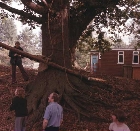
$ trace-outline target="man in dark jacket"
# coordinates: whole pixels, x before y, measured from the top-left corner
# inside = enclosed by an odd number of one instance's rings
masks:
[[[12,67],[12,83],[16,83],[16,66],[18,66],[20,70],[20,71],[22,74],[24,80],[27,81],[28,81],[29,77],[28,79],[28,75],[24,69],[22,63],[22,56],[17,54],[14,52],[10,50],[9,55],[10,58],[11,56],[10,63]],[[17,41],[15,44],[14,48],[18,49],[22,51],[24,50],[20,47],[20,43]]]

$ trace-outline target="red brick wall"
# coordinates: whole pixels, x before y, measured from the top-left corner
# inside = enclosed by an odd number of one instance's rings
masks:
[[[140,67],[133,67],[133,79],[135,79],[140,80]]]
[[[103,55],[102,53],[100,65],[100,69],[99,71],[104,74],[112,75],[117,76],[124,76],[123,69],[124,67],[122,66],[127,65],[132,65],[133,51],[134,50],[112,50],[108,52],[105,52]],[[124,51],[124,64],[118,64],[118,51]]]

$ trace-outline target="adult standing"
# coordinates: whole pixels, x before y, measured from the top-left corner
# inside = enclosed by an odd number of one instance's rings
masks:
[[[43,131],[59,131],[59,128],[63,120],[63,107],[62,109],[61,105],[58,104],[59,96],[57,93],[54,92],[50,94],[48,98],[49,105],[46,107],[45,113],[43,119],[44,117],[43,124]]]
[[[12,105],[11,103],[10,108],[11,112],[13,109],[15,112],[15,117],[16,115],[15,122],[15,130],[13,131],[25,131],[25,127],[26,117],[28,115],[27,104],[27,100],[25,98],[25,92],[23,88],[19,87],[15,90],[15,96],[12,100]]]
[[[10,62],[10,63],[12,67],[12,83],[16,83],[16,66],[18,66],[20,70],[20,71],[22,74],[24,80],[27,81],[28,81],[29,78],[28,75],[24,69],[22,63],[22,59],[23,57],[22,56],[17,54],[14,52],[10,50],[9,53],[9,57],[11,57]],[[22,51],[24,50],[20,47],[20,43],[17,41],[16,43],[15,41],[15,46],[13,47]]]

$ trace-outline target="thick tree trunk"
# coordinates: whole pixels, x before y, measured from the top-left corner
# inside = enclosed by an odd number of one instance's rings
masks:
[[[48,57],[52,59],[51,60],[57,64],[58,64],[65,67],[71,68],[71,60],[69,48],[69,43],[68,34],[69,36],[68,27],[68,8],[66,7],[63,9],[58,13],[57,13],[55,18],[52,18],[48,12],[47,16],[43,16],[46,20],[42,25],[42,53],[43,55]]]
[[[75,100],[75,96],[81,96],[81,100],[84,93],[82,92],[87,93],[87,88],[90,90],[88,85],[84,84],[81,80],[84,78],[80,77],[70,76],[72,75],[68,74],[66,69],[64,73],[60,70],[50,67],[48,69],[38,73],[38,74],[35,80],[27,86],[26,91],[30,94],[27,96],[28,102],[28,108],[30,115],[28,120],[33,122],[28,126],[29,131],[30,130],[30,125],[33,125],[36,122],[40,119],[44,113],[44,110],[47,104],[47,98],[50,93],[56,91],[60,94],[61,98],[61,102],[67,103],[71,108],[75,110],[78,115],[79,119],[80,118],[80,114],[82,114],[88,117],[90,116],[89,112],[87,113],[84,106],[82,104]],[[69,42],[68,21],[68,13],[69,11],[67,7],[64,7],[57,13],[55,18],[51,17],[48,13],[45,17],[43,14],[43,19],[44,17],[45,21],[42,25],[42,55],[51,58],[51,61],[59,65],[70,69],[71,67],[71,56],[69,48],[70,46]],[[37,129],[36,124],[35,127]]]
[[[81,114],[87,117],[92,117],[92,113],[89,110],[93,102],[94,94],[94,88],[91,88],[89,82],[88,84],[88,80],[82,77],[79,78],[79,77],[68,74],[66,70],[63,73],[59,68],[59,70],[55,68],[50,67],[45,70],[41,72],[39,72],[36,78],[33,82],[28,84],[26,91],[29,95],[27,96],[28,104],[29,115],[28,120],[30,123],[28,126],[28,130],[30,131],[33,125],[34,125],[35,129],[41,129],[41,122],[37,123],[40,125],[35,125],[33,124],[35,123],[42,119],[44,112],[44,110],[47,104],[47,100],[48,96],[50,93],[55,91],[59,93],[61,97],[61,104],[66,105],[67,105],[77,113],[79,120],[80,118],[80,114]],[[51,61],[59,65],[67,68],[71,68],[71,53],[75,53],[72,50],[70,53],[70,47],[69,38],[70,36],[68,30],[68,21],[69,13],[68,15],[69,10],[66,6],[62,6],[57,13],[55,17],[53,17],[51,13],[42,16],[44,20],[44,22],[42,25],[42,55],[51,58]],[[102,102],[100,98],[99,99],[99,103],[103,106],[105,105],[106,107],[111,106],[106,103],[107,102]],[[98,85],[99,87],[99,82],[95,83],[95,89]],[[87,102],[89,103],[89,107],[86,106]],[[89,96],[93,96],[90,99]],[[105,120],[106,119],[102,118],[99,120],[103,119]],[[74,41],[76,41],[75,38]]]

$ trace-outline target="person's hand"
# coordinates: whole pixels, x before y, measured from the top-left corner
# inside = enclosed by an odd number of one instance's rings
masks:
[[[14,56],[17,56],[17,54],[14,54]]]

